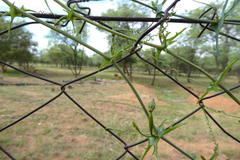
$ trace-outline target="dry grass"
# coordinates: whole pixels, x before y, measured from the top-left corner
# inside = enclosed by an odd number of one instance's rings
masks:
[[[39,111],[11,128],[4,131],[0,134],[0,145],[7,149],[11,153],[19,160],[39,160],[44,159],[63,160],[67,159],[72,160],[91,160],[95,159],[102,160],[114,159],[123,152],[123,145],[119,143],[116,139],[105,131],[88,117],[63,95],[62,96]],[[106,80],[96,82],[92,80],[88,80],[83,83],[71,85],[71,89],[67,88],[67,92],[80,104],[99,120],[128,143],[132,143],[143,139],[134,129],[131,124],[134,120],[143,130],[147,132],[147,122],[140,106],[126,83],[120,80]],[[38,86],[0,86],[0,127],[2,127],[42,104],[56,95],[60,91],[57,87],[50,85],[42,85]],[[185,115],[197,107],[193,101],[189,100],[189,95],[174,85],[168,85],[169,82],[163,78],[159,78],[160,83],[153,87],[139,81],[134,84],[146,104],[154,98],[157,103],[157,108],[155,112],[155,120],[158,124],[167,118],[169,124]],[[209,133],[203,113],[199,112],[194,116],[187,120],[185,125],[171,133],[167,136],[170,140],[187,151],[199,155],[203,155],[208,158],[213,152],[213,142]],[[239,144],[233,141],[212,124],[214,133],[218,141],[220,148],[220,153],[219,160],[240,160]],[[239,120],[215,113],[213,113],[214,117],[220,121],[226,129],[240,139]],[[187,159],[163,141],[159,145],[159,150],[162,160],[166,160]],[[37,82],[25,77],[11,77],[5,76],[4,79],[11,82],[24,80],[30,82]],[[230,109],[232,101],[225,97],[223,102],[229,106],[227,112],[236,114],[239,113],[239,109],[235,110]],[[132,149],[134,153],[139,156],[143,153],[145,143]],[[222,97],[215,102],[211,102],[212,106],[222,103]],[[7,159],[0,151],[0,159]],[[151,155],[148,155],[147,159],[153,159]],[[106,75],[113,75],[111,72]],[[131,159],[129,156],[124,159]],[[137,76],[136,79],[141,79]]]

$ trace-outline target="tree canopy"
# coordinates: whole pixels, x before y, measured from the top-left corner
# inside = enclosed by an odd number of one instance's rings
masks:
[[[14,30],[10,32],[1,36],[0,37],[0,59],[3,61],[10,63],[16,62],[21,66],[27,66],[29,62],[31,62],[36,52],[36,50],[37,42],[33,41],[32,38],[32,33],[31,33],[23,28],[19,28],[21,29]],[[8,24],[2,17],[0,20],[1,25],[0,26],[0,30],[5,30],[8,28]],[[2,65],[2,71],[5,71],[6,68]]]

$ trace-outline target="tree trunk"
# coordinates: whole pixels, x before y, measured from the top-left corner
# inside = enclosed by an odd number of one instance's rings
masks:
[[[130,80],[132,80],[132,72],[133,68],[132,70],[132,64],[130,62],[129,68],[129,72]]]
[[[1,72],[3,73],[7,72],[7,66],[3,64],[0,64],[1,68]]]
[[[148,73],[148,75],[151,75],[151,69],[147,69]]]
[[[191,73],[192,71],[190,65],[188,68],[187,78],[187,82],[190,83],[191,83]]]
[[[154,86],[156,77],[156,68],[154,68],[153,78],[151,84],[153,86]]]
[[[238,83],[240,83],[240,71],[237,71],[237,73]]]
[[[124,63],[123,66],[123,70],[124,74],[127,74],[125,75],[130,76],[127,65]]]

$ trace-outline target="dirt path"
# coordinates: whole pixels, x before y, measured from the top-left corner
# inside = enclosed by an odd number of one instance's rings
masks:
[[[149,88],[145,86],[140,84],[135,83],[133,84],[145,104],[147,104],[154,99],[156,104],[161,105],[169,105],[166,102],[162,101],[159,100],[154,92]],[[127,84],[119,84],[123,89],[124,87],[125,93],[118,94],[116,95],[106,97],[109,99],[114,99],[114,101],[118,101],[122,102],[123,101],[131,103],[138,104],[139,102],[138,100],[131,90]]]
[[[205,100],[204,103],[207,106],[215,109],[220,110],[227,112],[239,112],[240,110],[240,106],[235,102],[231,99],[227,97],[221,95],[210,99]],[[190,95],[187,100],[190,104],[195,104],[197,103],[197,99],[191,95]]]

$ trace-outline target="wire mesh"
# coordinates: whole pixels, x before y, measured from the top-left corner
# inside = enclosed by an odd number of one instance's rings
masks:
[[[130,151],[130,149],[148,141],[148,139],[144,139],[140,141],[133,144],[128,144],[125,140],[120,137],[96,118],[83,106],[76,101],[65,89],[68,86],[77,82],[84,80],[89,77],[93,76],[98,73],[106,70],[113,67],[113,63],[107,66],[89,74],[73,80],[69,82],[65,83],[59,83],[38,75],[25,71],[14,66],[6,63],[0,60],[0,64],[4,65],[15,70],[24,74],[35,78],[52,84],[60,88],[60,92],[52,98],[43,104],[11,123],[1,128],[0,127],[0,132],[4,131],[11,127],[13,127],[22,121],[45,107],[52,102],[63,96],[65,96],[77,107],[82,111],[91,119],[102,128],[109,134],[113,136],[115,139],[121,143],[124,150],[124,152],[119,154],[119,156],[115,159],[121,159],[128,154],[133,158],[137,160],[139,159],[137,155]],[[196,98],[198,101],[200,97],[190,89],[177,80],[162,69],[158,66],[142,57],[140,53],[141,49],[139,45],[142,39],[149,33],[168,19],[168,12],[176,5],[179,0],[175,0],[166,10],[163,17],[158,20],[156,24],[151,27],[140,36],[136,41],[134,46],[128,55],[116,61],[119,63],[131,56],[136,55],[139,59],[145,63],[149,64],[173,82],[182,88],[182,89]],[[240,140],[235,137],[230,133],[214,118],[212,114],[207,111],[204,106],[204,101],[215,97],[221,95],[225,93],[225,91],[222,91],[213,95],[205,97],[198,103],[199,107],[197,108],[166,128],[173,127],[194,115],[200,111],[204,111],[209,118],[214,122],[219,129],[233,140],[240,143]],[[179,147],[163,136],[161,139],[174,148],[182,154],[189,159],[195,159]],[[183,20],[178,23],[184,23],[184,21],[188,23],[199,23],[202,25],[203,29],[200,35],[207,29],[209,24],[203,25],[201,21],[199,22],[188,20]],[[9,159],[15,160],[14,156],[7,151],[7,150],[0,146],[0,151],[4,153]],[[34,13],[37,17],[43,18],[44,16],[48,18],[56,18],[56,19],[61,17],[61,15],[50,15],[52,16],[42,14],[38,15]],[[32,22],[24,24],[11,28],[16,29],[22,27],[26,25],[34,24],[38,22]],[[232,88],[228,89],[229,92],[240,88],[240,85],[239,85]],[[7,33],[7,31],[1,31],[0,35]],[[145,21],[150,19],[144,19],[146,20],[140,18],[139,21]],[[104,18],[99,17],[98,21],[104,20]],[[89,17],[90,8],[87,8],[89,12],[86,16]],[[122,19],[118,17],[119,21],[127,19]],[[128,21],[134,21],[134,19],[128,19]],[[156,18],[151,20],[156,21]],[[205,12],[211,11],[210,9]],[[68,4],[71,5],[71,2]],[[168,21],[171,22],[171,20]]]

